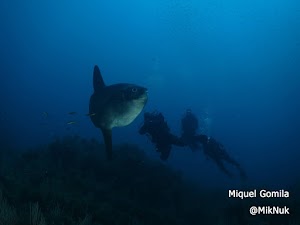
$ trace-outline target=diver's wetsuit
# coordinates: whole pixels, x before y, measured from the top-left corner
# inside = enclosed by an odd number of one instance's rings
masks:
[[[207,143],[208,139],[209,138],[205,135],[200,134],[196,134],[196,132],[199,126],[198,120],[194,114],[188,109],[186,112],[185,116],[182,118],[181,123],[181,129],[182,131],[181,140],[194,151],[201,148],[201,146],[199,146],[199,143],[203,145]]]
[[[151,138],[152,143],[154,143],[156,147],[156,151],[161,153],[160,158],[164,161],[168,159],[172,146],[173,145],[179,146],[181,147],[185,146],[181,139],[174,135],[170,133],[170,130],[161,113],[145,113],[144,116],[144,123],[140,129],[139,128],[139,132],[141,135],[148,134]]]

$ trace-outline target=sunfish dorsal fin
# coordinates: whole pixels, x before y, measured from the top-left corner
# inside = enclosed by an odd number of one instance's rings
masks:
[[[101,89],[105,87],[105,84],[101,74],[100,71],[99,67],[96,64],[94,67],[93,78],[93,82],[94,92],[100,91]]]
[[[107,129],[101,128],[103,134],[106,150],[106,155],[108,160],[112,160],[112,131],[111,129]]]

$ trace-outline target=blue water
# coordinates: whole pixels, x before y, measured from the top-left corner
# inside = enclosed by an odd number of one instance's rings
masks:
[[[102,142],[102,135],[85,115],[88,111],[89,98],[92,92],[92,71],[95,64],[99,65],[106,84],[125,82],[146,86],[149,90],[149,100],[144,111],[158,110],[163,113],[174,134],[180,135],[180,119],[187,108],[191,108],[198,118],[206,118],[209,123],[201,122],[205,132],[220,141],[227,148],[228,152],[244,166],[248,174],[251,185],[274,185],[283,189],[299,180],[300,140],[300,100],[300,3],[295,0],[239,1],[235,0],[225,1],[221,0],[203,1],[190,0],[142,1],[24,1],[12,0],[0,2],[1,96],[1,123],[2,143],[17,148],[26,148],[50,142],[56,136],[75,134],[89,138],[93,137]],[[202,153],[174,147],[167,164],[181,171],[185,175],[204,185],[220,187],[231,187],[239,182],[229,179],[209,160]],[[126,127],[113,129],[114,144],[128,142],[137,144],[152,157],[160,160],[151,143],[137,132],[142,120],[142,114],[133,123]],[[65,123],[74,119],[77,123],[70,127]],[[68,115],[72,111],[76,111],[77,115]]]

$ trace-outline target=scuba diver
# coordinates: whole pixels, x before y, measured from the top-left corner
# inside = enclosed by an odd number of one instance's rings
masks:
[[[145,112],[144,115],[144,122],[140,129],[139,128],[139,133],[142,135],[147,134],[150,138],[152,143],[154,143],[156,147],[156,151],[161,153],[160,154],[160,158],[164,161],[166,161],[169,157],[172,146],[173,145],[184,147],[185,145],[181,140],[180,138],[170,133],[170,129],[162,114],[163,113],[153,112],[154,113]]]
[[[186,112],[185,116],[182,118],[181,123],[181,129],[182,133],[181,135],[181,139],[188,147],[194,151],[201,148],[202,147],[198,143],[203,144],[207,143],[208,139],[208,138],[206,135],[196,134],[196,132],[199,126],[198,120],[194,114],[192,113],[190,109],[189,108]]]
[[[241,167],[239,163],[234,160],[226,151],[223,145],[218,142],[213,138],[211,138],[206,135],[196,133],[199,126],[198,120],[197,119],[190,109],[188,109],[185,114],[181,120],[181,128],[182,132],[181,139],[188,147],[194,151],[202,147],[198,144],[202,144],[204,154],[209,158],[211,158],[217,165],[221,171],[222,171],[230,177],[233,175],[224,167],[223,160],[233,165],[240,171],[240,175],[242,178],[246,178],[246,175],[244,171]]]

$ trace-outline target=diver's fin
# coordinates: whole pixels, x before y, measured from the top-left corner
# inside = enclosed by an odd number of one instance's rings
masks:
[[[112,160],[112,130],[110,129],[105,129],[103,128],[101,129],[103,134],[105,145],[106,151],[106,155],[108,160]]]
[[[93,83],[94,91],[96,92],[100,90],[104,87],[105,87],[105,84],[101,74],[100,71],[99,67],[96,65],[94,66],[93,79]]]

